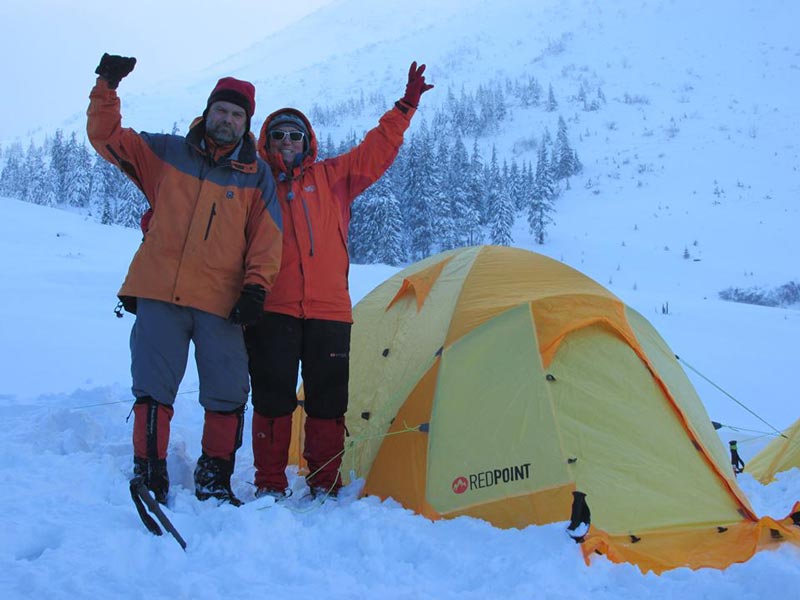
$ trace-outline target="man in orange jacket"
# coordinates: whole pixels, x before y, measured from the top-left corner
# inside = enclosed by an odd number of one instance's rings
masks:
[[[254,412],[252,426],[256,497],[267,495],[280,499],[290,493],[286,475],[293,414],[297,406],[296,385],[301,363],[306,417],[304,454],[310,472],[306,480],[312,494],[335,496],[342,484],[339,474],[345,431],[344,417],[348,402],[349,360],[352,308],[348,288],[349,258],[347,244],[351,205],[355,198],[384,174],[396,157],[422,93],[434,87],[424,82],[425,65],[410,67],[405,95],[386,113],[360,144],[345,154],[317,162],[318,142],[308,118],[295,108],[284,108],[270,114],[262,125],[257,150],[270,165],[278,181],[277,191],[284,222],[283,250],[280,273],[264,304],[265,316],[256,324],[246,327],[245,338],[248,350]]]
[[[132,71],[136,59],[104,54],[96,71],[98,79],[90,95],[87,125],[88,138],[101,156],[121,169],[145,194],[151,209],[144,239],[133,259],[119,296],[127,311],[137,313],[131,334],[133,410],[134,482],[143,483],[161,503],[166,503],[169,484],[166,459],[174,401],[186,366],[190,341],[194,342],[200,384],[199,399],[205,410],[201,453],[194,474],[196,496],[202,500],[213,498],[239,505],[230,487],[236,451],[241,445],[244,409],[249,391],[246,351],[241,327],[260,319],[264,298],[277,276],[282,246],[280,210],[270,169],[257,155],[255,140],[248,127],[256,104],[253,84],[230,77],[220,79],[208,98],[203,116],[194,122],[187,136],[141,133],[121,126],[120,101],[115,91],[121,79]]]

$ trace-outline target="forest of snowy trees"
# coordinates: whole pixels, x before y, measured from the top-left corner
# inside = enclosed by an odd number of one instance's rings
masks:
[[[566,121],[559,114],[554,138],[547,128],[539,132],[528,132],[527,139],[535,139],[536,161],[520,161],[499,156],[496,147],[485,140],[507,120],[512,107],[535,108],[556,114],[559,107],[551,86],[546,95],[534,77],[521,81],[497,81],[472,93],[462,90],[458,97],[451,90],[430,121],[421,118],[407,137],[395,162],[383,178],[364,192],[353,204],[349,243],[353,262],[397,265],[420,259],[438,251],[483,243],[513,245],[512,228],[516,218],[523,215],[536,242],[543,244],[555,210],[555,199],[582,168],[575,150],[570,145]],[[73,133],[67,138],[60,129],[40,145],[31,142],[26,149],[19,143],[0,149],[0,194],[37,204],[82,211],[102,223],[136,227],[148,204],[138,188],[113,166],[98,156],[84,139]],[[378,95],[328,107],[314,106],[309,114],[320,138],[319,159],[341,154],[359,142],[354,132],[336,144],[330,135],[321,137],[326,127],[338,125],[340,120],[360,116],[363,111],[389,105]],[[570,101],[585,110],[597,110],[597,103],[604,100],[599,89],[596,99],[589,101],[584,88]]]

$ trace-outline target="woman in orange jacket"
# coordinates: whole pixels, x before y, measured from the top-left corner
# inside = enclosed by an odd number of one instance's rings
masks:
[[[304,382],[306,419],[304,456],[311,471],[306,481],[313,495],[335,496],[342,484],[339,474],[345,431],[344,417],[348,402],[349,358],[352,309],[348,286],[349,257],[347,243],[352,201],[368,187],[380,178],[395,159],[422,93],[434,87],[424,82],[425,65],[410,67],[405,95],[386,113],[360,144],[345,154],[317,162],[318,140],[307,117],[295,108],[280,109],[267,117],[261,129],[257,150],[274,171],[283,221],[283,248],[280,272],[264,304],[265,315],[259,322],[246,328],[245,337],[248,351],[254,411],[252,427],[256,496],[270,495],[279,499],[289,494],[286,473],[293,415],[297,404],[296,387],[299,368]]]

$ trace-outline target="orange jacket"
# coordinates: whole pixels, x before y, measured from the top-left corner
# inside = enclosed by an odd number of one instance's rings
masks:
[[[396,158],[406,130],[415,111],[403,105],[405,112],[396,106],[382,116],[377,126],[368,132],[361,143],[345,154],[317,162],[318,140],[306,116],[296,109],[281,109],[269,115],[262,126],[258,142],[258,152],[270,164],[277,180],[277,193],[283,217],[283,251],[279,275],[265,302],[265,310],[306,319],[319,319],[352,322],[352,308],[348,285],[349,259],[347,243],[352,201],[382,176]],[[270,154],[267,136],[270,121],[279,113],[291,112],[304,120],[309,134],[309,149],[301,164],[288,170],[280,154]]]
[[[133,259],[119,295],[148,298],[195,308],[227,318],[245,284],[260,284],[269,292],[277,275],[282,247],[281,216],[275,193],[275,183],[269,168],[256,154],[254,137],[249,132],[229,159],[214,163],[204,150],[205,123],[199,119],[186,137],[161,134],[139,133],[121,126],[120,103],[115,90],[110,90],[104,80],[99,79],[90,95],[87,125],[89,140],[100,155],[120,168],[143,192],[154,212],[143,242]]]

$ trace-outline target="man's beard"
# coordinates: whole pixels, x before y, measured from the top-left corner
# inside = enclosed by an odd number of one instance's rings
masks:
[[[237,142],[242,136],[237,134],[234,127],[223,123],[218,124],[214,124],[207,128],[207,134],[214,142],[220,145],[227,145]]]

